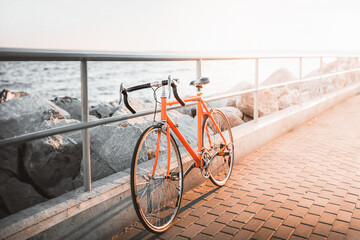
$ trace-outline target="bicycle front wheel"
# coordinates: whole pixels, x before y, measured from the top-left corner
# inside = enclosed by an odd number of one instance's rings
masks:
[[[136,145],[133,156],[131,170],[131,186],[132,198],[135,210],[142,224],[149,230],[155,233],[160,233],[165,231],[172,225],[179,210],[183,188],[183,171],[179,149],[172,135],[170,135],[170,164],[168,168],[168,143],[166,133],[160,126],[151,126],[143,132]]]
[[[233,138],[230,124],[227,118],[224,113],[217,109],[212,109],[210,116],[206,115],[204,119],[202,129],[202,133],[203,147],[208,150],[210,159],[213,157],[209,165],[210,180],[215,184],[219,186],[224,186],[231,174],[233,166],[234,158],[234,149]]]

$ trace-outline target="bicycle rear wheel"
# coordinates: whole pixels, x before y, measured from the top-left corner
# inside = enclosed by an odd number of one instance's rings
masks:
[[[216,185],[221,186],[225,185],[231,174],[233,166],[234,158],[234,147],[231,126],[226,116],[220,110],[216,109],[212,109],[211,114],[213,121],[207,114],[205,117],[203,123],[202,129],[202,133],[203,147],[207,149],[211,157],[215,157],[211,161],[209,166],[210,180]],[[217,129],[214,123],[216,123]]]
[[[170,161],[169,174],[167,175],[168,158],[167,141],[166,132],[159,126],[151,126],[143,132],[136,145],[133,156],[131,170],[131,186],[132,198],[135,210],[142,224],[149,230],[155,233],[160,233],[165,231],[172,225],[179,210],[183,188],[183,172],[180,154],[178,147],[172,135],[170,135],[170,141],[171,157]]]

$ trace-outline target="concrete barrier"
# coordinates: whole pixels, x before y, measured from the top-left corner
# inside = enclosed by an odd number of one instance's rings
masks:
[[[129,170],[109,176],[93,183],[93,188],[91,192],[84,192],[81,188],[46,202],[42,203],[0,220],[0,239],[7,239],[106,239],[121,231],[138,220],[132,205],[129,180]],[[273,139],[295,128],[337,104],[359,92],[360,84],[356,84],[336,93],[327,95],[315,102],[306,103],[302,106],[295,106],[259,119],[258,124],[246,123],[233,129],[235,145],[235,164],[241,164],[241,159]],[[190,189],[204,181],[199,170],[195,168],[185,180],[185,191]],[[189,165],[190,159],[184,159],[185,165]]]

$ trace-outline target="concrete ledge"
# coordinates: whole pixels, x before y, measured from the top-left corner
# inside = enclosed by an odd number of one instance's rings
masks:
[[[91,192],[83,192],[82,188],[43,203],[37,205],[1,220],[0,221],[0,239],[27,239],[32,237],[36,239],[99,239],[108,238],[119,232],[136,221],[137,217],[133,208],[129,186],[129,170],[109,176],[93,183],[93,188]],[[334,94],[330,94],[315,102],[307,103],[302,106],[295,106],[269,116],[263,117],[255,124],[249,123],[233,128],[235,147],[235,164],[241,164],[241,159],[273,139],[295,128],[344,100],[356,94],[360,89],[360,84],[355,84]],[[185,180],[185,191],[190,189],[204,181],[199,170],[195,168]],[[186,158],[184,170],[191,160]]]

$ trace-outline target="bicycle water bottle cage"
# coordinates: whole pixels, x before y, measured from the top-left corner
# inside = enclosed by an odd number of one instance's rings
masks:
[[[208,84],[210,81],[209,82],[209,78],[206,77],[203,77],[199,78],[190,82],[190,85],[197,87],[200,87],[201,89],[202,85]]]

